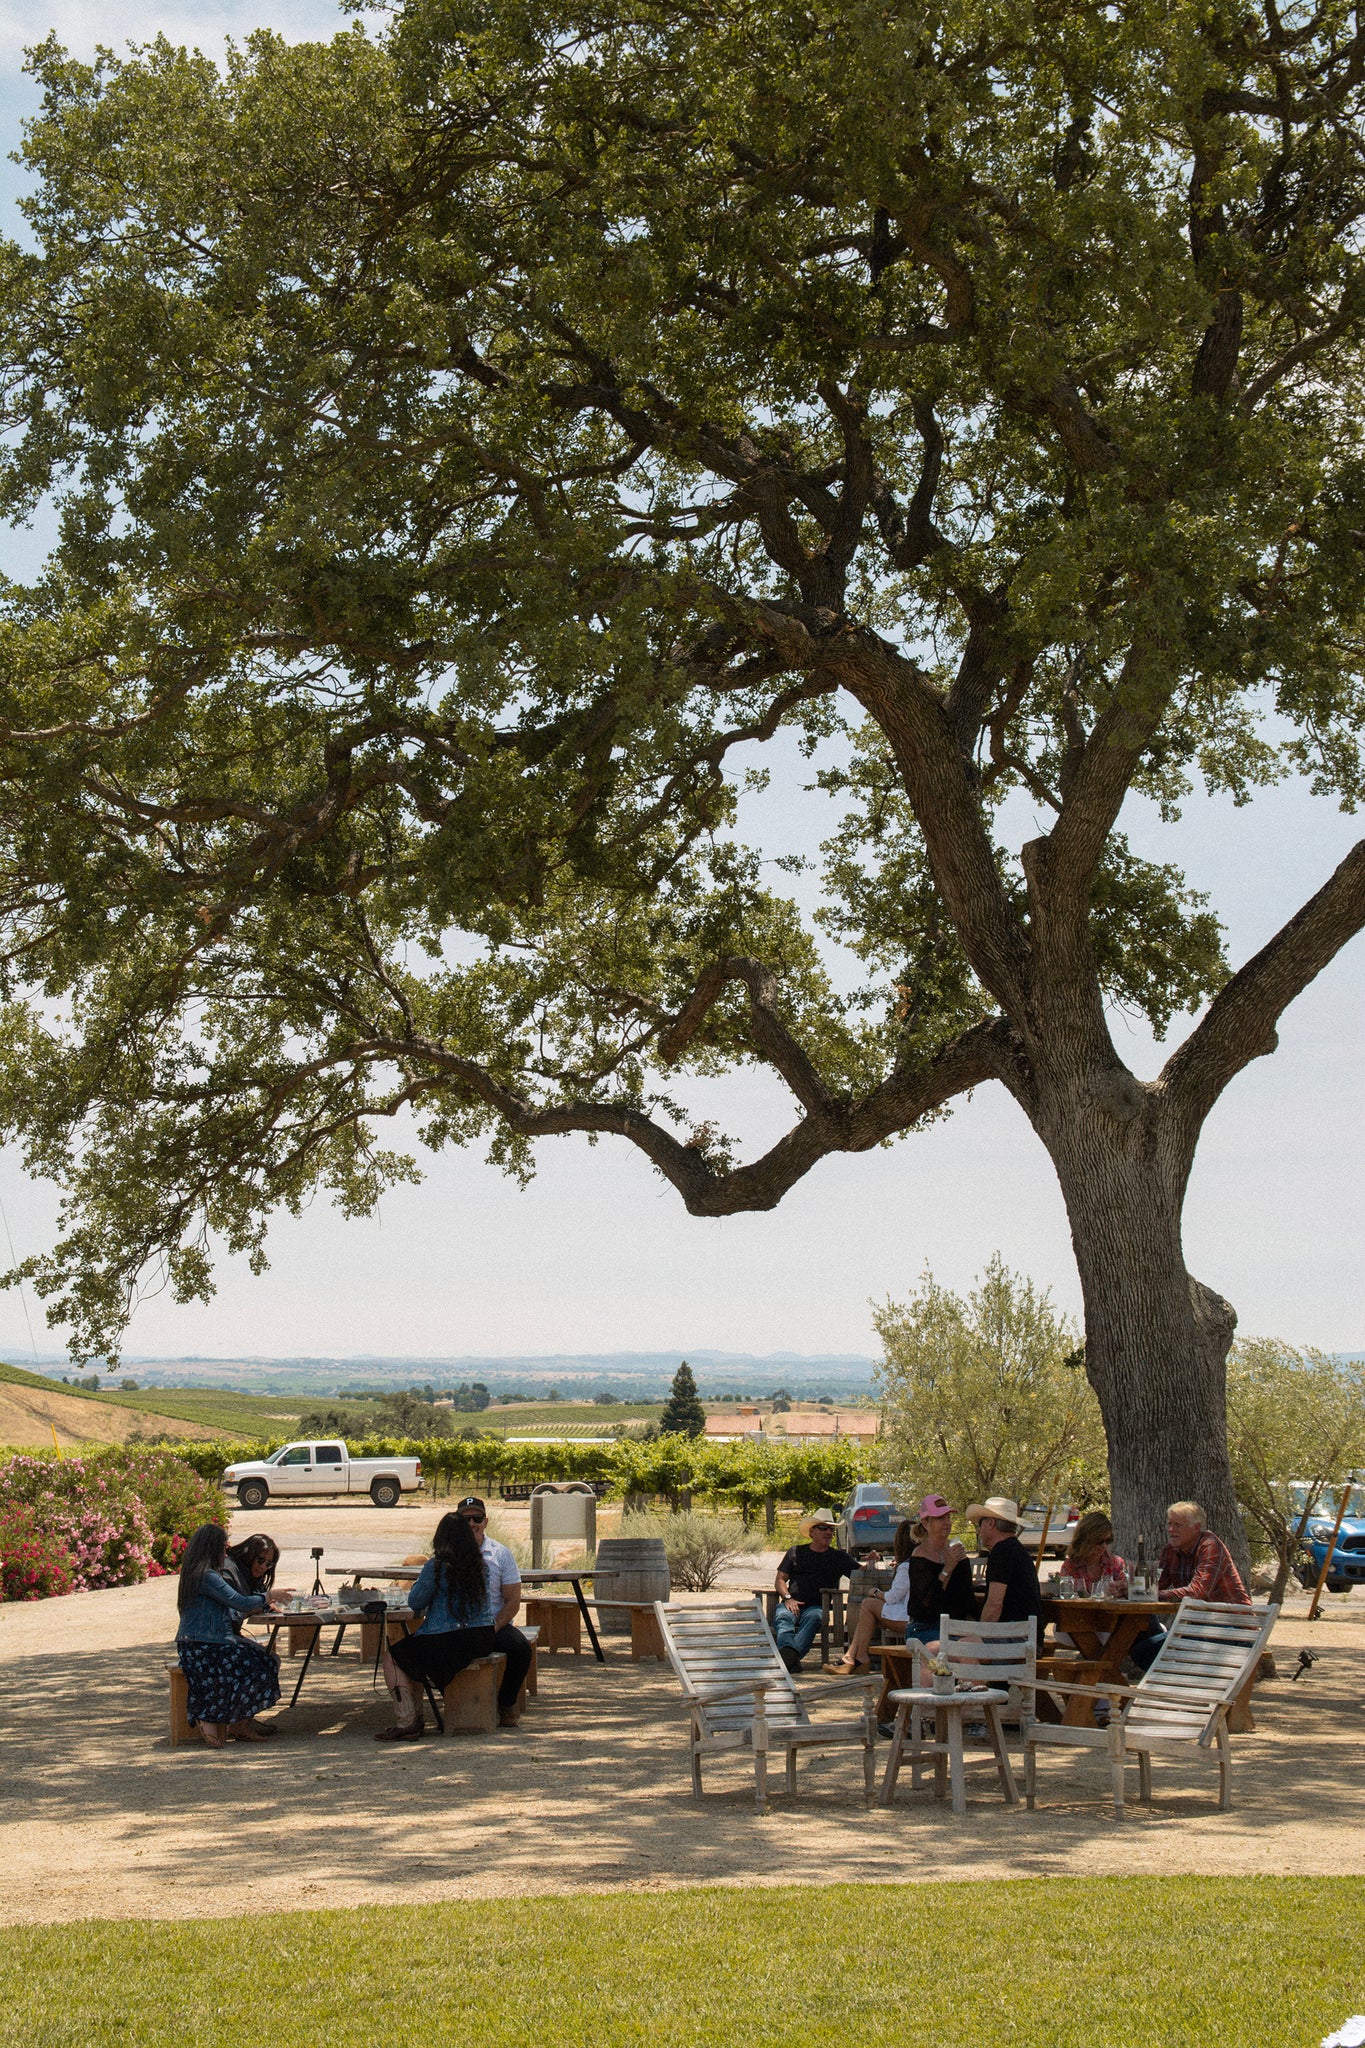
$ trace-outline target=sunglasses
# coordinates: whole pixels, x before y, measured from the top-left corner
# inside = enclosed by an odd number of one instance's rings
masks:
[[[486,1515],[473,1514],[465,1513],[460,1518],[473,1525],[482,1525],[486,1524],[487,1519]]]

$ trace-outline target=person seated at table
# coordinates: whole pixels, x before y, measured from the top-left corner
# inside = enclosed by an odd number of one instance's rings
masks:
[[[1161,1554],[1159,1574],[1159,1597],[1164,1600],[1192,1599],[1231,1604],[1250,1605],[1249,1594],[1224,1541],[1207,1529],[1204,1509],[1196,1501],[1178,1501],[1167,1510],[1168,1541]]]
[[[880,1595],[868,1595],[860,1607],[856,1632],[843,1661],[828,1668],[842,1674],[869,1667],[868,1650],[878,1614],[885,1633],[897,1640],[917,1641],[936,1649],[944,1613],[961,1620],[977,1619],[977,1605],[971,1578],[971,1564],[963,1544],[951,1535],[953,1508],[938,1494],[923,1498],[916,1518],[900,1524],[893,1549],[897,1569],[883,1602]]]
[[[1114,1533],[1110,1517],[1102,1510],[1091,1510],[1080,1517],[1062,1564],[1062,1574],[1071,1578],[1076,1594],[1097,1594],[1103,1592],[1103,1582],[1116,1576],[1127,1578],[1126,1561],[1113,1549]],[[1110,1712],[1110,1702],[1103,1700],[1094,1702],[1093,1712],[1097,1725],[1107,1725]],[[1079,1648],[1072,1636],[1059,1628],[1055,1632],[1055,1645],[1065,1649]],[[1101,1647],[1107,1644],[1112,1631],[1096,1629],[1092,1632]]]
[[[423,1687],[426,1682],[442,1692],[467,1665],[494,1652],[495,1645],[488,1589],[488,1572],[482,1556],[479,1539],[469,1521],[453,1510],[441,1517],[433,1541],[433,1552],[409,1592],[409,1607],[423,1617],[416,1632],[383,1647],[383,1669],[397,1708],[395,1724],[377,1733],[375,1740],[392,1742],[417,1740],[424,1734]]]
[[[255,1534],[227,1547],[222,1575],[242,1592],[252,1592],[270,1595],[274,1588],[274,1581],[281,1554],[278,1545],[266,1534]],[[289,1589],[281,1589],[276,1597],[279,1602],[291,1597]],[[242,1616],[236,1617],[236,1628],[240,1630]]]
[[[1077,1592],[1097,1593],[1106,1577],[1120,1576],[1126,1580],[1128,1574],[1125,1559],[1113,1550],[1114,1533],[1110,1517],[1101,1510],[1090,1510],[1079,1519],[1062,1565],[1062,1574],[1071,1577]]]
[[[836,1587],[858,1567],[858,1561],[848,1552],[832,1547],[836,1519],[823,1507],[806,1518],[808,1542],[788,1549],[777,1568],[776,1587],[779,1597],[774,1634],[780,1658],[790,1672],[798,1671],[819,1630],[822,1617],[822,1592]],[[879,1562],[878,1552],[869,1552],[865,1561]]]
[[[218,1524],[206,1524],[191,1534],[181,1561],[177,1598],[180,1619],[176,1639],[180,1667],[186,1678],[189,1720],[210,1748],[224,1749],[226,1735],[245,1741],[264,1741],[274,1734],[274,1728],[255,1717],[280,1699],[279,1658],[274,1652],[237,1634],[242,1616],[266,1610],[279,1596],[243,1591],[225,1573],[227,1534]]]
[[[455,1510],[471,1527],[480,1544],[487,1575],[489,1603],[493,1619],[495,1651],[503,1654],[506,1660],[497,1698],[499,1725],[517,1726],[517,1703],[532,1660],[532,1644],[512,1623],[522,1599],[520,1569],[510,1549],[487,1534],[487,1507],[481,1499],[473,1496],[464,1498]]]
[[[1005,1497],[990,1497],[983,1503],[969,1506],[965,1515],[976,1526],[979,1548],[987,1553],[986,1592],[979,1619],[985,1622],[1011,1622],[1041,1616],[1041,1596],[1035,1561],[1018,1538],[1020,1515],[1016,1502]]]
[[[893,1577],[887,1591],[874,1590],[862,1595],[854,1632],[841,1659],[826,1665],[828,1671],[842,1675],[870,1669],[869,1647],[879,1623],[885,1638],[898,1642],[904,1639],[908,1620],[909,1558],[919,1534],[919,1524],[908,1516],[898,1525],[892,1547]]]
[[[1249,1606],[1249,1595],[1225,1543],[1206,1528],[1204,1509],[1193,1500],[1173,1503],[1167,1510],[1167,1543],[1161,1552],[1157,1597],[1167,1601],[1189,1598]],[[1141,1671],[1149,1669],[1165,1639],[1165,1630],[1155,1625],[1131,1647],[1130,1656]]]

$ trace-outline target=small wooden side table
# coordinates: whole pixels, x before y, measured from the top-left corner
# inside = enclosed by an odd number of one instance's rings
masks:
[[[963,1724],[967,1712],[982,1716],[990,1738],[1000,1784],[1007,1805],[1018,1805],[1019,1797],[1004,1742],[998,1709],[1009,1700],[1007,1690],[959,1690],[945,1695],[928,1688],[896,1689],[889,1696],[896,1709],[895,1726],[879,1804],[891,1806],[908,1733],[911,1739],[912,1788],[917,1784],[920,1767],[932,1757],[935,1768],[935,1799],[944,1798],[945,1773],[949,1779],[953,1812],[961,1817],[966,1812]],[[920,1714],[927,1708],[935,1713],[935,1741],[928,1745],[920,1739]]]

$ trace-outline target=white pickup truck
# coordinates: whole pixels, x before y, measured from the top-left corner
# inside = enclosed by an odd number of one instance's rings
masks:
[[[413,1457],[349,1458],[346,1445],[338,1440],[290,1443],[264,1460],[235,1463],[224,1470],[223,1485],[235,1489],[240,1506],[251,1510],[261,1509],[269,1498],[300,1498],[367,1493],[377,1507],[392,1508],[403,1494],[423,1487],[420,1459]]]

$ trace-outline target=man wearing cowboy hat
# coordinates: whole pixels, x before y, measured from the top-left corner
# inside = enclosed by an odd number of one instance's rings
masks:
[[[789,1548],[780,1562],[775,1579],[779,1600],[774,1631],[779,1653],[788,1671],[797,1672],[819,1629],[822,1612],[822,1592],[853,1572],[859,1562],[846,1552],[832,1546],[836,1518],[826,1509],[820,1508],[804,1519],[809,1542]],[[876,1552],[869,1554],[872,1562],[877,1562]]]
[[[979,1548],[988,1554],[985,1601],[979,1618],[984,1622],[1011,1622],[1041,1615],[1041,1598],[1035,1562],[1018,1539],[1019,1509],[1013,1500],[1003,1497],[991,1497],[981,1504],[974,1504],[966,1510],[967,1518],[976,1525]]]

